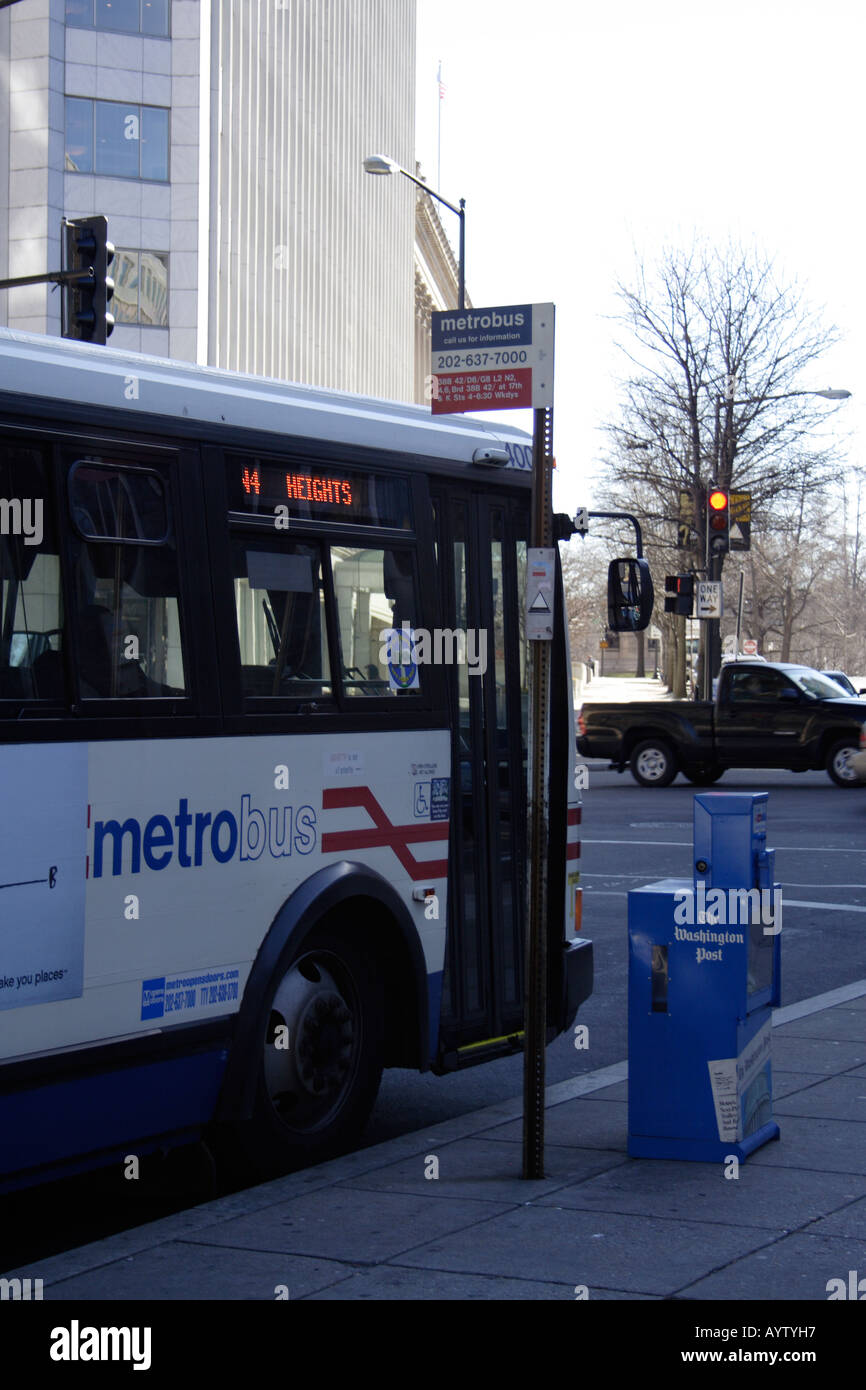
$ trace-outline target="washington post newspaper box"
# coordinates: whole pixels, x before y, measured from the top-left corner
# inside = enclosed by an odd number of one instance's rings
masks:
[[[767,793],[711,793],[694,797],[694,870],[692,880],[669,879],[629,892],[629,1155],[713,1161],[735,1155],[741,1159],[780,1133],[772,1118],[771,1011],[780,999],[781,893],[773,878],[775,852],[766,848]]]

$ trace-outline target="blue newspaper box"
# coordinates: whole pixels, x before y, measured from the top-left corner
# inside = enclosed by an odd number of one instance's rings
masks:
[[[771,1011],[780,999],[781,893],[773,878],[775,852],[766,848],[767,793],[710,793],[694,797],[694,871],[691,879],[668,879],[629,892],[629,1155],[713,1161],[735,1155],[741,1159],[780,1134],[772,1116]]]

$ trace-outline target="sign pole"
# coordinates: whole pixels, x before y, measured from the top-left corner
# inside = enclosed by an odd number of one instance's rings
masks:
[[[523,1176],[527,1180],[544,1178],[545,1060],[547,1017],[547,972],[549,779],[552,610],[548,613],[550,637],[533,639],[531,647],[528,787],[529,793],[528,825],[529,829],[525,963],[524,1083]],[[527,585],[527,629],[530,636],[530,616],[537,605],[529,600],[535,576],[552,575],[555,570],[552,504],[553,408],[534,410],[531,541]]]
[[[528,758],[527,861],[525,912],[524,1080],[523,1178],[538,1179],[544,1176],[545,1049],[547,1040],[547,953],[551,681],[556,595],[556,561],[552,501],[554,342],[555,310],[554,304],[497,306],[432,312],[431,322],[431,414],[529,407],[533,408],[532,511],[524,613],[526,638],[530,642]],[[513,463],[512,448],[481,450],[482,456],[505,455]],[[461,254],[463,226],[461,202]]]

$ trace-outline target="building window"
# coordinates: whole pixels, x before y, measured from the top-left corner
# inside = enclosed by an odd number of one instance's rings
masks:
[[[66,97],[66,170],[71,171],[155,181],[168,181],[169,113],[166,108],[71,97]]]
[[[169,0],[66,0],[66,23],[73,27],[102,29],[149,36],[169,37]]]
[[[110,272],[115,284],[115,292],[110,307],[117,323],[163,328],[168,326],[168,257],[166,253],[117,248]]]

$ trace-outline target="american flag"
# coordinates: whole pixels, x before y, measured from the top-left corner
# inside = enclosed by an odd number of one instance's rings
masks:
[[[441,72],[441,63],[440,63],[437,76],[439,95],[440,100],[444,100],[445,90],[446,90],[445,85],[442,81]]]

